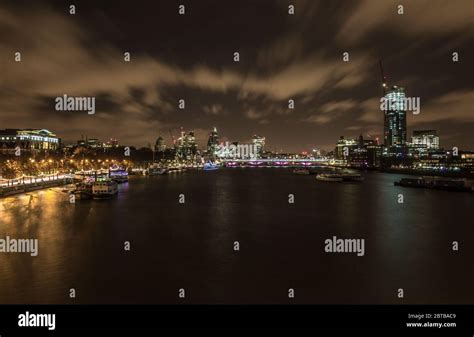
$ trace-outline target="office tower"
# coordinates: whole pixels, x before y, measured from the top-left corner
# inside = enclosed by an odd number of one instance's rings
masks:
[[[216,127],[214,127],[209,136],[208,142],[207,145],[207,153],[212,156],[213,155],[215,155],[219,148],[219,138],[218,133]]]
[[[406,144],[407,131],[406,112],[406,100],[404,88],[394,86],[385,92],[385,100],[382,104],[384,112],[384,146],[391,152],[399,152]]]

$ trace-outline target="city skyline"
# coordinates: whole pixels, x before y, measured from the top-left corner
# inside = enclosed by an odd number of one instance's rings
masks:
[[[91,327],[121,331],[156,331],[169,328],[234,327],[295,328],[404,330],[415,333],[436,331],[455,336],[470,327],[474,314],[472,224],[474,188],[474,87],[471,62],[474,57],[474,0],[121,0],[109,1],[87,0],[4,0],[0,6],[0,302],[3,306],[1,332],[90,331]]]
[[[118,138],[121,143],[142,147],[162,136],[169,145],[170,129],[177,137],[180,127],[195,133],[198,144],[204,148],[213,125],[230,140],[247,141],[255,134],[264,135],[271,150],[295,152],[316,148],[332,150],[339,136],[374,138],[383,139],[384,116],[380,109],[381,79],[378,61],[383,60],[388,84],[404,87],[407,95],[421,98],[420,115],[407,114],[408,140],[414,130],[437,130],[441,140],[440,147],[472,149],[472,141],[466,136],[472,133],[474,122],[471,105],[474,98],[474,90],[466,61],[474,55],[471,13],[468,1],[439,2],[437,6],[428,6],[422,1],[407,5],[402,16],[396,12],[398,3],[389,1],[375,6],[364,1],[355,2],[339,1],[329,5],[311,1],[294,1],[295,15],[288,15],[288,2],[221,4],[215,1],[186,3],[186,15],[179,15],[177,3],[114,6],[84,3],[78,4],[75,16],[69,13],[69,4],[53,0],[37,11],[21,12],[26,3],[6,5],[0,12],[0,21],[4,26],[0,56],[2,70],[6,75],[0,81],[0,124],[9,128],[48,128],[58,134],[64,142],[75,142],[81,134],[101,139]],[[96,114],[54,110],[54,99],[63,95],[96,97]],[[179,99],[185,99],[185,109],[178,109]],[[459,53],[459,62],[453,62],[452,52]],[[294,100],[295,109],[288,109],[288,99]],[[130,62],[124,62],[124,52],[130,52]],[[21,62],[15,62],[15,54],[21,51]],[[141,20],[149,14],[153,12],[153,20]],[[239,62],[234,61],[234,52],[239,52]],[[344,52],[348,52],[348,62],[343,61]],[[209,25],[202,25],[203,18],[208,18]]]

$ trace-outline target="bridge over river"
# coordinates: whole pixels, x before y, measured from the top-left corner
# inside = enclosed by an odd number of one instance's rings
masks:
[[[327,158],[306,159],[304,158],[300,159],[280,158],[272,158],[270,159],[261,158],[257,159],[225,159],[220,161],[227,167],[242,166],[249,166],[253,167],[257,166],[268,167],[296,167],[319,166],[338,165],[334,161]]]

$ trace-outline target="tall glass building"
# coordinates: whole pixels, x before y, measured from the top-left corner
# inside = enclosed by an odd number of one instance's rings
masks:
[[[386,91],[385,96],[384,117],[384,146],[391,152],[397,152],[406,146],[407,134],[407,123],[406,116],[407,112],[405,92],[403,87],[392,86],[392,88]]]
[[[207,151],[209,155],[215,155],[216,153],[219,149],[219,138],[218,133],[216,127],[214,127],[209,136],[208,142],[207,145]]]
[[[179,137],[175,145],[176,151],[177,156],[181,158],[187,159],[191,159],[193,157],[197,154],[197,145],[194,132],[192,131],[191,130],[188,134],[182,130],[181,133],[181,137]]]

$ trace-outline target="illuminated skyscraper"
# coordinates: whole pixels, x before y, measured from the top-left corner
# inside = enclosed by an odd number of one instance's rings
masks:
[[[197,151],[197,145],[194,133],[193,130],[186,134],[182,129],[181,131],[181,137],[179,137],[175,145],[176,149],[176,153],[178,157],[182,158],[189,159],[196,155]]]
[[[219,148],[219,140],[218,133],[216,127],[214,127],[209,136],[208,142],[207,145],[207,151],[209,155],[214,155]]]
[[[393,86],[392,88],[387,90],[384,97],[385,98],[384,111],[384,146],[389,149],[390,152],[397,152],[406,145],[407,132],[406,109],[406,100],[404,88]]]

